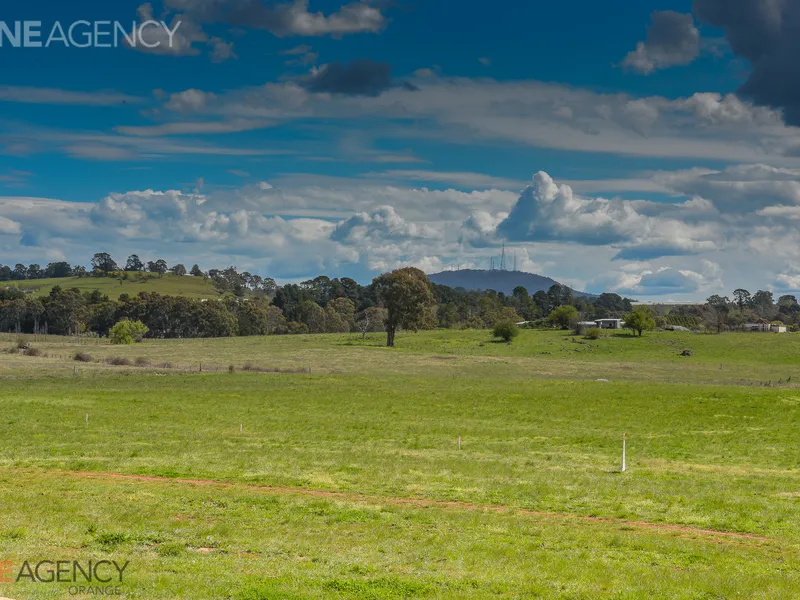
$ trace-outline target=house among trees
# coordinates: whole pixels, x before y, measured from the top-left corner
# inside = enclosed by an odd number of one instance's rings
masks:
[[[758,322],[752,323],[746,323],[744,326],[744,330],[750,332],[764,332],[783,333],[787,333],[787,328],[785,324],[781,322],[774,322],[770,323],[769,321],[763,319]]]
[[[624,319],[615,319],[605,318],[603,319],[599,319],[592,321],[584,321],[577,323],[578,331],[585,331],[592,328],[620,330],[624,328]]]
[[[610,319],[599,319],[595,321],[597,327],[601,329],[612,329],[619,330],[623,329],[624,321],[623,319]]]

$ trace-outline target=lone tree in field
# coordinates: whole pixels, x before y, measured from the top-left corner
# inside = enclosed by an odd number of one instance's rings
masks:
[[[504,321],[497,324],[494,328],[493,333],[494,337],[500,338],[507,343],[511,343],[513,339],[520,334],[519,327],[512,321]]]
[[[387,347],[394,347],[396,331],[398,327],[415,330],[425,327],[428,323],[431,310],[436,304],[431,289],[431,284],[426,275],[419,269],[408,267],[384,274],[372,282],[378,297],[383,303],[388,312],[386,320],[387,340]]]
[[[141,342],[145,335],[149,332],[149,328],[140,321],[132,321],[128,319],[123,319],[114,325],[109,332],[109,336],[112,344],[123,345],[128,345]]]
[[[625,316],[625,326],[633,331],[635,335],[642,336],[644,331],[650,331],[656,327],[656,322],[650,309],[646,307],[637,307],[634,311]]]

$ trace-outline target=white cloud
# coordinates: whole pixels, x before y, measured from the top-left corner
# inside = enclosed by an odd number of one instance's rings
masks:
[[[760,164],[729,166],[723,170],[697,169],[656,174],[654,179],[666,188],[680,194],[702,197],[713,202],[716,207],[725,212],[734,213],[745,213],[755,211],[776,204],[800,205],[800,169],[781,168]]]
[[[200,21],[224,22],[240,27],[267,30],[279,37],[302,36],[328,36],[339,37],[350,34],[363,33],[377,33],[384,29],[387,21],[380,9],[367,0],[356,1],[344,5],[337,11],[328,15],[321,12],[310,12],[308,0],[297,0],[269,5],[265,5],[259,0],[167,0],[166,4],[169,8],[186,13]]]
[[[204,110],[208,104],[216,98],[216,95],[210,92],[206,92],[192,88],[175,94],[171,94],[165,105],[167,109],[179,112],[200,112]]]
[[[422,238],[428,240],[441,239],[441,232],[427,225],[419,225],[405,221],[392,206],[379,207],[373,214],[360,213],[338,224],[331,237],[337,241],[353,244],[361,243],[366,241],[377,242],[388,240],[395,241],[404,241],[416,238]]]
[[[765,107],[757,106],[744,102],[734,94],[728,94],[724,96],[718,93],[697,93],[682,101],[682,106],[691,113],[699,118],[707,125],[723,125],[727,124],[740,125],[782,126],[782,118],[780,112]]]
[[[179,133],[188,134],[199,129],[205,129],[207,134],[215,131],[220,134],[226,129],[236,129],[249,128],[254,125],[241,122],[229,123],[223,124],[193,124],[185,125],[173,124],[149,132],[140,130],[132,132],[140,135],[118,135],[99,132],[67,132],[51,129],[26,129],[20,133],[8,132],[0,132],[0,143],[9,146],[24,144],[26,154],[55,151],[62,151],[73,157],[97,160],[123,160],[151,158],[167,155],[175,155],[182,157],[205,155],[212,156],[249,156],[253,157],[296,154],[294,150],[278,147],[273,149],[260,147],[255,148],[229,147],[216,145],[204,140],[183,141],[178,139],[172,140],[165,137],[171,133]],[[162,136],[143,135],[146,133],[160,133]]]
[[[477,192],[400,187],[374,180],[325,177],[296,173],[236,188],[218,188],[210,181],[193,193],[175,190],[141,190],[109,195],[97,202],[76,203],[34,198],[0,198],[0,227],[5,255],[40,263],[45,250],[84,264],[98,247],[111,250],[117,258],[126,252],[146,252],[182,262],[202,262],[209,267],[235,264],[264,275],[299,278],[325,273],[361,273],[360,279],[371,277],[377,269],[413,264],[435,272],[456,264],[485,268],[505,237],[508,256],[516,256],[522,269],[541,273],[592,291],[614,290],[632,296],[690,299],[743,287],[762,287],[769,281],[788,290],[797,275],[789,266],[800,252],[800,232],[791,218],[800,215],[800,204],[769,204],[757,212],[738,214],[698,196],[677,203],[585,197],[541,173],[522,195],[500,190]],[[780,180],[791,180],[791,170],[767,171],[754,167],[737,171],[742,179],[753,179],[748,173],[771,173]],[[722,267],[728,275],[723,282]]]
[[[778,290],[783,291],[800,291],[800,272],[795,270],[791,273],[782,273],[778,275],[774,283],[774,287]]]
[[[473,211],[470,216],[466,219],[462,225],[458,241],[477,247],[496,246],[498,241],[496,233],[499,225],[508,218],[508,212],[503,212],[493,215],[484,211]]]
[[[0,216],[0,235],[13,235],[20,234],[22,230],[21,225],[19,222]]]
[[[379,173],[368,173],[364,176],[369,176],[404,181],[411,181],[432,182],[455,185],[463,188],[504,189],[522,189],[527,185],[524,181],[492,176],[487,174],[468,172],[448,172],[424,170],[391,170]]]
[[[116,132],[125,135],[153,137],[172,135],[224,134],[263,129],[274,125],[273,121],[241,119],[234,119],[229,121],[173,122],[150,126],[120,126],[113,128]]]
[[[618,249],[618,259],[648,259],[662,256],[694,254],[717,249],[720,243],[721,233],[712,223],[692,224],[657,214],[656,203],[650,203],[649,208],[656,216],[648,216],[637,210],[638,203],[618,199],[590,198],[577,195],[569,185],[557,185],[547,173],[539,172],[534,177],[532,185],[525,189],[508,216],[496,226],[493,237],[495,245],[504,240],[515,242],[568,242],[591,246],[612,246]],[[473,213],[462,229],[462,240],[474,243],[487,243],[493,236],[487,229],[490,219],[485,215]],[[664,212],[678,210],[670,205],[661,205]],[[697,201],[690,208],[695,209]]]
[[[658,296],[672,298],[679,298],[689,295],[696,296],[713,289],[722,284],[719,280],[720,270],[717,264],[706,261],[701,264],[703,268],[702,273],[686,269],[677,269],[669,266],[665,266],[655,269],[644,269],[640,270],[628,269],[610,273],[594,279],[590,284],[590,289],[597,291],[610,291],[629,296]]]
[[[800,143],[800,130],[785,125],[779,113],[749,104],[732,95],[698,94],[688,98],[670,99],[658,96],[638,98],[625,94],[601,94],[581,89],[535,81],[499,81],[488,79],[446,78],[429,69],[409,79],[410,87],[395,86],[374,97],[314,94],[292,81],[235,90],[219,96],[191,89],[172,96],[166,108],[239,117],[254,117],[287,120],[321,118],[332,120],[371,117],[387,119],[383,135],[400,138],[421,137],[456,143],[499,142],[566,150],[636,156],[713,159],[737,162],[766,162],[800,165],[796,156]],[[429,126],[412,128],[389,124],[398,121],[424,122]]]
[[[52,88],[48,88],[13,86],[0,86],[0,102],[10,102],[34,104],[72,105],[93,106],[114,106],[128,103],[133,104],[143,102],[141,98],[119,93],[99,91],[95,92],[74,91]]]

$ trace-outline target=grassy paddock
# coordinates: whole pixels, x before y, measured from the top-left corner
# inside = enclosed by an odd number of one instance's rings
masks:
[[[637,339],[624,331],[592,342],[560,331],[525,331],[511,344],[493,342],[488,331],[433,331],[400,334],[396,349],[385,348],[385,334],[371,334],[364,340],[357,334],[284,336],[183,340],[148,340],[141,344],[123,347],[110,345],[107,340],[65,338],[53,336],[21,336],[51,357],[34,361],[29,357],[2,357],[0,371],[12,375],[21,372],[64,371],[77,351],[85,352],[98,362],[112,357],[141,358],[156,366],[165,363],[182,370],[227,370],[230,365],[240,368],[248,363],[267,369],[348,374],[412,374],[426,376],[455,376],[576,379],[600,379],[667,382],[794,386],[800,383],[800,336],[793,334],[746,334],[704,335],[676,332],[658,332]],[[0,347],[11,348],[19,336],[0,334]],[[693,357],[679,356],[684,349],[692,349]]]
[[[124,597],[254,600],[324,598],[361,599],[440,598],[788,598],[800,596],[800,455],[797,450],[800,393],[793,384],[795,336],[654,334],[641,339],[610,337],[585,345],[559,332],[525,332],[511,345],[489,343],[487,332],[432,332],[403,335],[396,350],[382,348],[378,337],[316,336],[149,342],[126,348],[51,338],[33,340],[50,358],[0,354],[0,556],[5,560],[116,558],[132,561]],[[96,356],[141,356],[186,363],[186,370],[108,366],[61,359],[77,348]],[[280,367],[310,366],[310,373],[190,372],[189,365],[199,362]],[[67,586],[0,584],[0,595],[16,598],[70,598]],[[628,432],[629,473],[619,474],[621,433]],[[677,357],[684,346],[693,349],[694,357]]]
[[[24,290],[30,290],[33,297],[39,297],[48,295],[54,286],[59,286],[63,289],[71,289],[76,288],[83,292],[91,292],[98,290],[113,299],[117,299],[123,294],[134,296],[141,292],[158,293],[163,295],[180,296],[197,299],[208,298],[216,298],[221,296],[210,280],[205,280],[201,277],[188,276],[178,276],[171,274],[166,274],[162,277],[152,274],[142,274],[144,279],[137,281],[133,278],[126,280],[108,277],[74,277],[32,280],[9,282]]]

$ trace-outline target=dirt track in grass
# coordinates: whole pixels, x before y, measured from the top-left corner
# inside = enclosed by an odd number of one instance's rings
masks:
[[[111,481],[129,481],[149,483],[215,487],[245,490],[274,495],[287,495],[326,498],[351,502],[399,505],[473,511],[517,514],[542,519],[568,521],[569,520],[626,527],[665,533],[673,533],[706,537],[720,541],[725,539],[742,541],[775,542],[775,539],[754,534],[699,528],[690,526],[589,516],[580,514],[539,511],[496,505],[482,505],[453,501],[443,501],[415,498],[404,498],[361,495],[341,492],[296,488],[290,488],[203,479],[176,478],[116,473],[63,471],[45,471],[51,475],[60,475],[84,479],[93,479]]]

